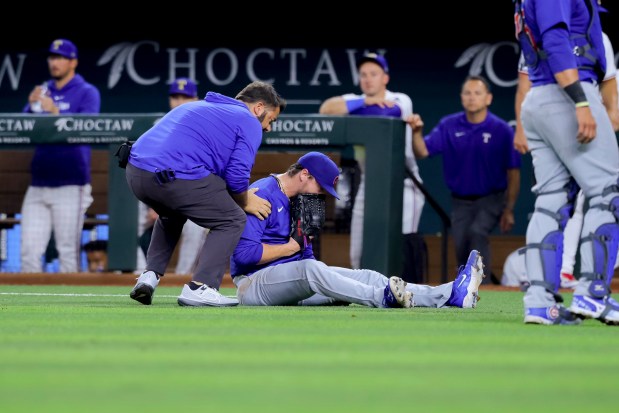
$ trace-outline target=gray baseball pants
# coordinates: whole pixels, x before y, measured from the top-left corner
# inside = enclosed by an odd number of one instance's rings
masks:
[[[319,305],[326,305],[338,302],[347,302],[372,307],[381,307],[388,278],[378,272],[366,269],[356,270],[339,267],[329,266],[320,261],[307,259],[267,267],[248,276],[235,276],[234,280],[240,305],[253,306]],[[434,287],[426,285],[407,284],[406,290],[413,292],[413,299],[418,307],[441,307],[445,305],[451,294],[453,281]]]
[[[587,82],[581,82],[597,125],[597,137],[589,144],[580,144],[576,139],[578,127],[574,104],[558,84],[534,87],[528,92],[522,105],[522,121],[532,155],[536,184],[531,190],[537,195],[534,212],[528,225],[526,239],[527,244],[540,244],[548,233],[559,230],[557,221],[547,214],[539,212],[540,208],[554,212],[567,203],[567,194],[561,191],[572,175],[592,205],[607,203],[613,195],[603,196],[604,189],[616,185],[619,177],[619,153],[616,137],[606,111],[602,103],[597,86]],[[585,214],[581,238],[596,231],[601,225],[616,222],[611,211],[598,208],[589,208]],[[551,294],[540,286],[530,286],[524,298],[525,308],[552,306],[555,302]],[[539,250],[532,248],[526,250],[526,264],[529,281],[544,281],[544,272]],[[581,259],[581,273],[593,272],[594,261],[591,243],[582,243],[579,251]],[[588,295],[588,288],[591,282],[581,278],[574,294]]]

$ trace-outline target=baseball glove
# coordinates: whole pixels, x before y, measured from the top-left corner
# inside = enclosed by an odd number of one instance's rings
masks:
[[[290,235],[300,246],[303,251],[311,241],[311,237],[315,237],[320,231],[325,222],[326,206],[325,195],[321,194],[299,194],[291,199],[290,218],[291,216],[291,230]]]

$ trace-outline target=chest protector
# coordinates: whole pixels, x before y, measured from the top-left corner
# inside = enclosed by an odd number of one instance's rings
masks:
[[[594,17],[597,10],[591,0],[584,0],[589,13],[589,21],[587,25],[587,29],[585,33],[571,33],[570,38],[573,53],[577,58],[578,70],[590,70],[594,71],[600,80],[604,78],[604,69],[601,65],[598,56],[598,52],[593,48],[590,34],[594,21]],[[541,38],[537,43],[530,28],[527,24],[523,3],[526,0],[514,0],[515,4],[515,12],[514,19],[515,23],[516,37],[519,41],[526,64],[531,69],[537,67],[540,60],[547,60],[547,54],[543,49]]]

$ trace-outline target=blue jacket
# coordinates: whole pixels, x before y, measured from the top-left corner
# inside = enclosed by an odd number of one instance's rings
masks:
[[[248,190],[250,174],[259,147],[262,141],[263,130],[260,122],[249,110],[246,104],[238,100],[213,92],[208,92],[204,100],[186,103],[171,110],[152,127],[138,138],[132,147],[129,162],[138,168],[152,172],[171,169],[179,179],[196,180],[214,174],[224,179],[231,193],[240,193]]]
[[[32,186],[47,187],[55,187],[67,185],[84,185],[91,182],[90,168],[91,158],[91,149],[89,145],[64,144],[44,144],[36,146],[31,165]],[[48,93],[60,110],[60,114],[96,114],[100,112],[100,93],[95,86],[85,81],[81,75],[77,74],[61,89],[56,89],[54,80],[47,81]],[[23,109],[23,113],[32,113],[31,106],[27,104]]]

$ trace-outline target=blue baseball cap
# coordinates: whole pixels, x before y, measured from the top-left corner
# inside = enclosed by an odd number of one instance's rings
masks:
[[[324,154],[319,152],[309,152],[301,157],[297,162],[299,164],[309,171],[309,172],[316,180],[322,188],[337,199],[340,199],[335,189],[335,186],[339,178],[340,172],[338,166],[328,157]]]
[[[176,78],[171,84],[169,90],[169,95],[181,94],[190,97],[196,97],[198,96],[196,83],[192,80],[188,78]]]
[[[55,39],[51,44],[49,50],[49,54],[58,55],[62,56],[69,59],[78,59],[78,52],[77,48],[74,43],[66,39]]]
[[[383,69],[385,73],[389,74],[389,70],[386,58],[382,55],[375,53],[365,53],[362,57],[357,60],[357,69],[359,69],[362,64],[368,62],[372,62],[378,65]]]

